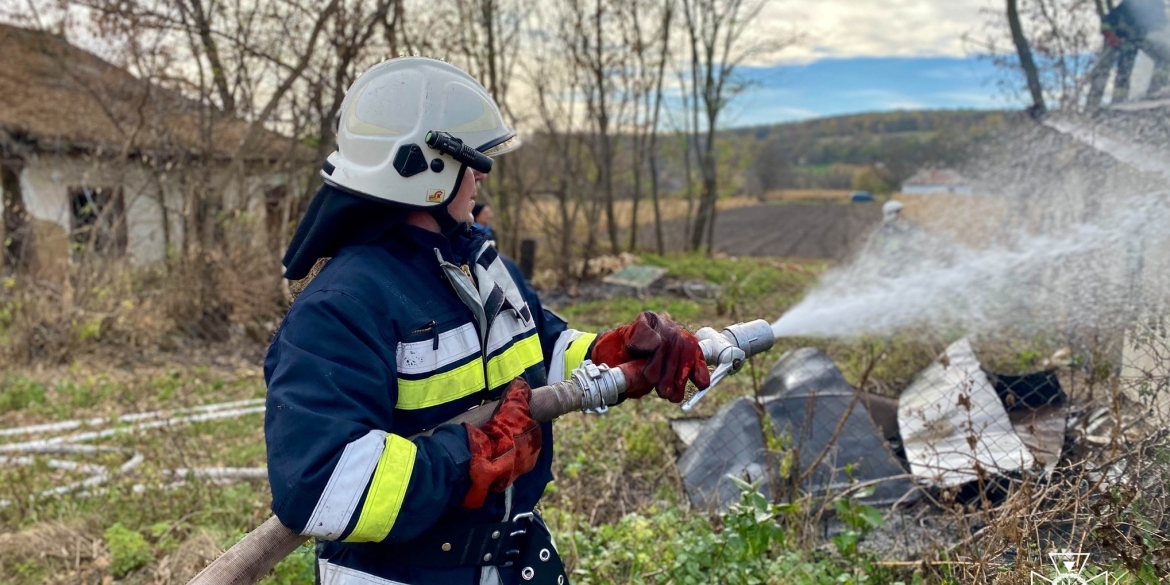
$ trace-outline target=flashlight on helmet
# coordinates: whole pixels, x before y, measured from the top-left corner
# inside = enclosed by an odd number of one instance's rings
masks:
[[[493,164],[492,158],[464,144],[462,140],[446,132],[436,131],[428,131],[424,138],[425,143],[430,147],[450,156],[455,160],[477,171],[485,174],[490,172]]]

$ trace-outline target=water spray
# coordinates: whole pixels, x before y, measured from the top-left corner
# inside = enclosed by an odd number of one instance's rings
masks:
[[[905,238],[893,256],[873,247],[865,249],[854,262],[826,273],[819,284],[771,326],[775,336],[846,338],[864,335],[889,335],[919,327],[954,330],[980,335],[1069,331],[1085,328],[1124,326],[1139,307],[1170,304],[1170,291],[1166,281],[1170,273],[1170,234],[1162,227],[1170,221],[1169,194],[1158,192],[1133,196],[1120,205],[1105,205],[1085,221],[1036,234],[1023,228],[1012,234],[996,234],[992,244],[976,249],[918,230]]]

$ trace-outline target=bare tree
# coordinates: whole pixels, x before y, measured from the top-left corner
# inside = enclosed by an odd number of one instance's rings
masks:
[[[321,53],[309,76],[309,94],[317,124],[317,158],[323,160],[333,149],[334,125],[347,89],[361,72],[379,58],[396,52],[396,32],[404,17],[401,0],[376,0],[372,3],[360,0],[349,0],[340,3],[325,42],[333,50]],[[380,30],[388,42],[382,55],[377,54],[373,41]]]
[[[587,190],[581,188],[584,163],[582,121],[578,98],[583,83],[581,71],[566,65],[573,60],[573,36],[570,19],[560,19],[562,29],[555,34],[541,34],[533,43],[534,58],[528,72],[528,81],[536,95],[540,135],[532,140],[540,142],[524,149],[524,166],[542,181],[546,176],[555,178],[549,188],[556,205],[556,217],[539,216],[534,217],[552,247],[561,286],[569,286],[574,277],[575,238],[582,211],[586,209]],[[559,7],[545,7],[556,16]]]
[[[581,73],[580,89],[583,97],[585,115],[590,124],[590,138],[587,142],[594,162],[594,185],[600,197],[591,202],[587,220],[592,227],[599,224],[599,211],[604,210],[607,222],[607,232],[611,252],[617,254],[620,250],[614,201],[614,163],[619,143],[614,133],[620,132],[629,101],[629,93],[624,84],[619,83],[628,64],[628,52],[621,43],[619,15],[611,0],[566,0],[560,35],[571,59],[567,66],[579,69]],[[595,252],[597,237],[596,230],[590,230],[586,237],[584,252],[586,260]],[[583,270],[588,271],[587,261]]]
[[[426,12],[434,13],[418,17],[430,19],[435,25],[417,27],[429,31],[429,40],[437,52],[463,67],[474,77],[481,81],[500,106],[506,120],[515,127],[520,120],[509,100],[521,53],[521,31],[535,5],[534,0],[441,0],[428,6]],[[518,250],[521,203],[526,198],[522,170],[514,166],[515,157],[500,157],[487,178],[486,190],[498,215],[497,232],[503,235],[503,248],[514,255]]]
[[[1104,49],[1100,32],[1103,17],[1114,6],[1107,0],[1031,0],[1027,2],[1007,0],[1004,10],[987,10],[986,31],[981,39],[974,39],[976,50],[1002,70],[1010,72],[1004,87],[1012,94],[1025,90],[1033,114],[1041,114],[1049,110],[1078,110],[1094,107],[1094,102],[1098,102],[1113,63],[1109,59],[1112,53]],[[1011,47],[1003,47],[1004,31],[1010,32]]]
[[[690,64],[690,83],[693,113],[692,140],[698,154],[698,165],[703,187],[690,244],[691,250],[698,250],[706,236],[708,254],[711,250],[718,194],[717,157],[715,140],[720,115],[731,101],[747,87],[736,71],[747,58],[771,55],[791,43],[792,39],[782,35],[774,35],[763,40],[751,41],[744,35],[758,23],[757,17],[764,5],[764,0],[681,0],[687,29]]]
[[[1020,65],[1024,72],[1033,104],[1033,110],[1035,114],[1043,114],[1046,108],[1038,70],[1032,55],[1028,40],[1024,35],[1020,19],[1017,0],[1007,0],[1007,16],[1013,40],[1020,61]]]
[[[629,231],[629,248],[632,252],[637,246],[639,218],[638,208],[643,186],[642,174],[648,160],[656,242],[656,248],[660,254],[664,252],[657,175],[657,144],[659,132],[659,117],[663,98],[662,86],[670,45],[670,28],[673,18],[674,0],[634,0],[625,5],[625,42],[634,54],[634,60],[627,69],[628,83],[632,89],[632,122],[631,126],[633,185],[631,200],[631,221]],[[647,20],[657,25],[656,30],[647,31],[642,21]]]

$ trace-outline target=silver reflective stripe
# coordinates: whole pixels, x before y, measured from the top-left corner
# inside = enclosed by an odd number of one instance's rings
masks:
[[[490,326],[491,330],[488,335],[485,354],[490,355],[515,339],[535,329],[535,319],[524,320],[518,311],[527,305],[501,257],[497,256],[486,269],[476,261],[472,263],[476,274],[481,303],[485,303],[497,285],[516,311],[502,312],[494,318]],[[492,245],[485,243],[477,254],[476,259]]]
[[[561,382],[567,380],[568,372],[565,372],[565,354],[572,342],[581,337],[584,333],[579,331],[568,329],[559,335],[554,345],[550,368],[548,378],[549,383]]]
[[[479,340],[474,324],[468,322],[461,327],[438,334],[438,350],[434,350],[434,339],[407,343],[399,343],[397,349],[397,366],[399,374],[425,374],[433,372],[440,368],[468,357],[480,353]]]
[[[373,430],[361,438],[346,445],[342,455],[316,505],[302,535],[328,540],[334,540],[340,537],[348,524],[372,476],[384,449],[387,432]]]
[[[496,259],[491,262],[487,268],[482,267],[476,260],[473,264],[479,283],[479,289],[482,303],[485,303],[493,289],[492,282],[501,288],[506,297],[517,310],[526,304],[524,299],[501,257],[497,255]],[[485,243],[475,257],[478,260],[479,256],[490,247],[490,243]]]
[[[534,321],[527,323],[510,312],[506,313],[501,312],[492,323],[491,330],[489,334],[486,354],[490,355],[510,342],[535,329]]]
[[[319,559],[318,566],[322,585],[409,585],[404,583],[375,576],[371,574],[333,564],[324,559]]]
[[[441,251],[437,247],[434,251],[437,259],[446,277],[463,303],[471,310],[477,321],[481,335],[481,343],[486,337],[483,333],[487,325],[486,315],[479,294],[470,278],[465,275],[460,268],[443,259]]]

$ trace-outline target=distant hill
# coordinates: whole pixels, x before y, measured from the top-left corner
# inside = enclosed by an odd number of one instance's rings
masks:
[[[1014,114],[1001,111],[929,110],[870,113],[764,126],[728,129],[726,136],[755,142],[757,155],[749,172],[762,190],[826,188],[831,189],[866,188],[879,191],[893,187],[922,167],[931,166],[945,167],[960,164],[972,147],[1000,130]]]

